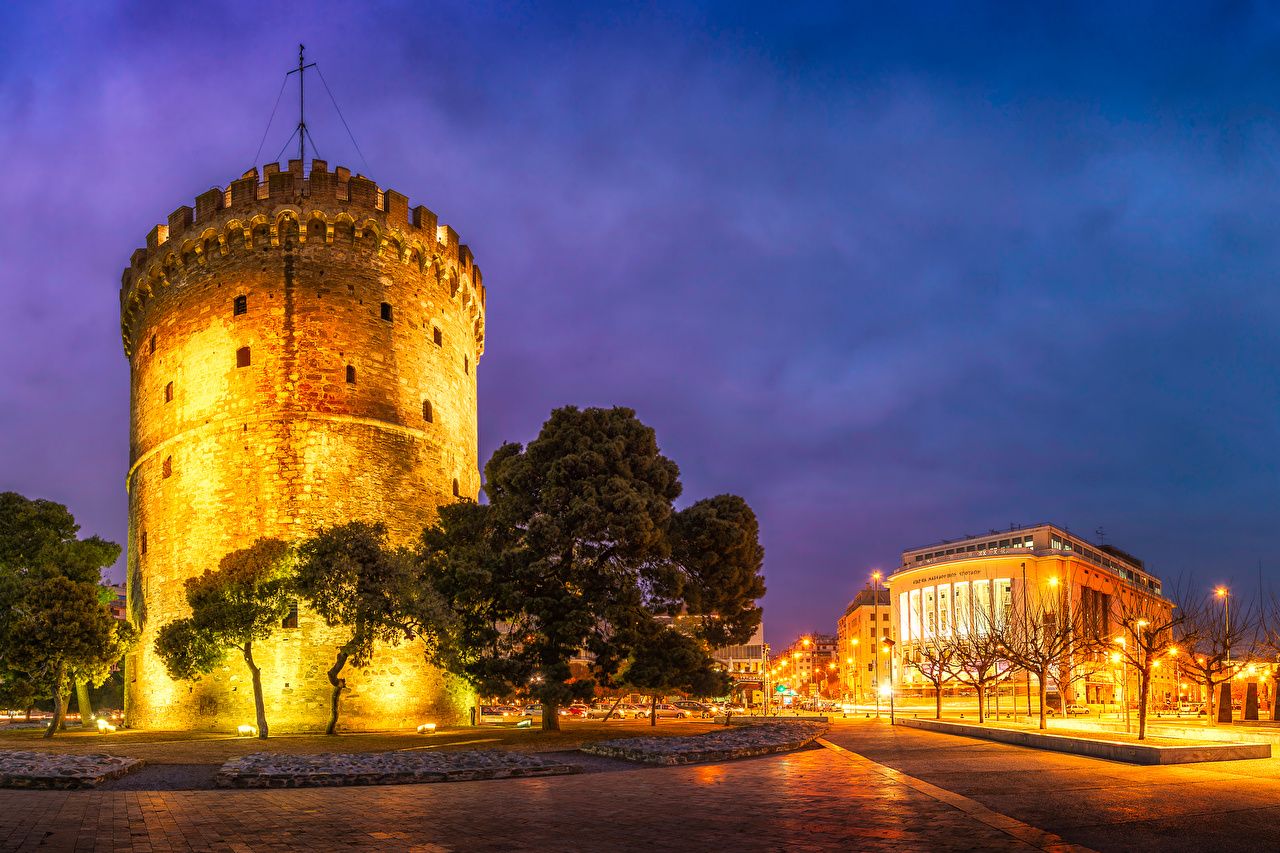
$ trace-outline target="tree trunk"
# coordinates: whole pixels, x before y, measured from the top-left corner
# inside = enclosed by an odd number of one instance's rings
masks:
[[[244,647],[244,659],[251,672],[258,736],[261,740],[268,738],[269,732],[266,718],[262,688],[260,670],[254,662],[252,655],[252,641],[247,641]]]
[[[935,683],[936,712],[935,719],[940,720],[942,715],[942,689],[941,682],[939,681]]]
[[[89,686],[87,681],[78,681],[75,686],[77,699],[78,710],[82,725],[86,729],[92,727],[94,720],[94,714],[89,694]]]
[[[543,731],[559,731],[560,727],[558,717],[558,707],[556,704],[543,701],[542,706],[542,718],[541,727]]]
[[[606,721],[611,718],[619,705],[623,697],[619,695],[615,702],[606,715],[604,719]]]
[[[348,653],[344,651],[339,651],[336,657],[335,664],[326,673],[332,686],[329,721],[326,730],[326,735],[335,735],[339,712],[339,707],[341,692],[344,686],[343,680],[338,678],[349,657]]]
[[[982,725],[985,721],[985,685],[979,684],[976,688],[978,703],[978,723]]]
[[[60,665],[55,671],[53,693],[54,706],[53,717],[43,736],[46,739],[52,738],[62,725],[65,712],[64,697],[63,698],[64,683],[63,669]]]
[[[1146,735],[1147,711],[1147,702],[1150,686],[1149,669],[1144,668],[1139,670],[1140,681],[1139,688],[1139,698],[1140,702],[1138,710],[1139,729],[1138,734],[1138,740],[1144,740]]]
[[[1039,708],[1039,728],[1043,730],[1047,729],[1047,725],[1046,702],[1047,698],[1046,673],[1043,671],[1037,675],[1038,682]]]
[[[656,713],[657,697],[656,692],[651,701],[651,711],[650,716],[651,726],[656,726],[657,715]]]
[[[1217,726],[1217,704],[1214,687],[1215,686],[1212,677],[1207,677],[1205,682],[1207,695],[1205,705],[1206,720],[1209,726]]]

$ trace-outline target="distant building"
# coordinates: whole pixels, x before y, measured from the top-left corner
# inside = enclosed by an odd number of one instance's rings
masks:
[[[813,632],[799,637],[791,645],[775,656],[777,675],[773,676],[779,684],[785,685],[803,697],[819,696],[829,698],[833,696],[833,687],[838,687],[838,673],[836,667],[837,635]]]
[[[892,656],[895,661],[895,682],[905,693],[931,694],[932,687],[910,663],[924,644],[1001,626],[1013,613],[1031,611],[1082,617],[1090,632],[1105,638],[1121,632],[1115,617],[1120,606],[1139,607],[1168,612],[1173,606],[1162,595],[1162,582],[1147,570],[1141,560],[1113,546],[1095,545],[1052,524],[1042,524],[904,550],[901,567],[886,580],[890,591],[893,636],[899,639]],[[1074,679],[1064,699],[1067,703],[1114,703],[1137,697],[1136,676],[1107,654],[1072,654]],[[1173,698],[1177,687],[1168,667],[1153,671],[1152,698]],[[1036,688],[1020,675],[1009,679],[1014,693]]]
[[[888,670],[888,650],[881,645],[884,639],[893,638],[889,590],[884,588],[876,590],[869,587],[857,593],[838,622],[837,637],[837,668],[839,675],[841,698],[849,698],[856,702],[868,701],[874,698],[878,673],[876,663],[877,648],[880,650],[882,673],[887,682]]]
[[[721,663],[734,680],[733,694],[747,705],[763,705],[766,686],[765,680],[767,656],[767,647],[764,641],[763,623],[761,623],[747,643],[743,645],[729,646],[712,650],[712,656]]]
[[[111,615],[116,619],[123,621],[127,621],[127,598],[125,585],[121,584],[107,586],[113,595],[113,597],[109,603]]]

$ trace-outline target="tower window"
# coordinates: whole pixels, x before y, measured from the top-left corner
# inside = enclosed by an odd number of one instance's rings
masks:
[[[165,385],[164,394],[164,400],[166,404],[172,401],[174,395],[173,382],[171,381]]]
[[[168,456],[163,460],[162,467],[162,478],[169,478],[172,474],[172,457]]]
[[[442,330],[438,327],[433,327],[433,341],[435,345],[440,346],[442,345]]]
[[[298,628],[298,600],[291,600],[287,611],[281,623],[281,628],[294,629]]]
[[[464,355],[464,373],[469,374],[469,357]]]
[[[346,382],[349,384],[356,384],[356,372],[355,367],[351,365],[346,365]]]
[[[454,478],[452,482],[452,489],[454,497],[460,497],[460,491],[458,479]]]
[[[392,307],[390,303],[382,302],[380,308],[380,315],[382,320],[391,322],[393,319]]]
[[[424,400],[422,405],[424,422],[433,422],[433,412],[431,402],[428,400]]]
[[[237,295],[233,301],[233,316],[243,315],[247,313],[247,295]]]
[[[156,350],[156,335],[151,335],[149,342],[149,350],[150,354],[154,354]]]
[[[144,530],[140,535],[140,539],[139,548],[140,554],[145,555],[147,552],[147,534]]]
[[[250,347],[242,347],[236,350],[236,364],[237,368],[249,367],[251,363]]]

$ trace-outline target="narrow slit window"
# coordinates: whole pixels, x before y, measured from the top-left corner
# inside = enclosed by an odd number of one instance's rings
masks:
[[[249,367],[251,363],[250,347],[242,347],[236,350],[236,364],[237,368]]]
[[[386,302],[382,302],[380,308],[380,315],[382,320],[390,322],[393,321],[393,312],[391,304]]]
[[[156,350],[156,335],[151,335],[149,342],[149,350],[150,354],[154,354]]]
[[[233,301],[233,316],[243,315],[247,313],[247,295],[237,295]]]
[[[169,478],[172,474],[172,457],[168,456],[163,460],[162,467],[162,478]]]
[[[433,327],[433,341],[435,345],[440,346],[442,345],[442,330],[438,327]]]
[[[349,384],[356,384],[356,368],[352,365],[346,365],[346,382]]]
[[[147,533],[144,531],[140,533],[139,551],[141,555],[145,555],[147,552]]]
[[[452,484],[453,495],[456,497],[460,497],[460,491],[458,479],[454,478]]]
[[[298,600],[291,600],[287,611],[282,621],[281,628],[294,629],[298,628]]]
[[[164,394],[164,399],[165,403],[172,402],[174,394],[173,382],[171,381],[165,385]]]
[[[464,355],[464,373],[469,374],[469,357]]]
[[[428,400],[424,400],[422,405],[423,417],[424,421],[429,422],[433,422],[433,411],[431,402]]]

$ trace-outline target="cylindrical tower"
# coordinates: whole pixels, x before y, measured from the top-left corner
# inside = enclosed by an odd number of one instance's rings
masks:
[[[126,723],[139,728],[230,728],[252,719],[252,687],[244,663],[231,656],[217,673],[194,683],[172,681],[154,651],[156,633],[167,622],[187,615],[184,580],[217,566],[221,557],[262,537],[301,540],[321,527],[357,520],[382,521],[400,544],[415,540],[441,504],[478,494],[476,368],[484,344],[484,289],[470,252],[432,212],[365,178],[315,159],[308,175],[297,159],[283,172],[276,163],[248,172],[225,189],[213,188],[154,227],[124,273],[120,297],[123,345],[131,366],[128,579],[129,611],[142,636],[126,659]],[[379,650],[368,668],[347,670],[341,723],[352,729],[390,728],[463,719],[471,697],[461,683],[425,665],[419,642]],[[328,679],[339,635],[303,606],[254,656],[262,668],[268,718],[279,731],[322,729],[327,720]]]

